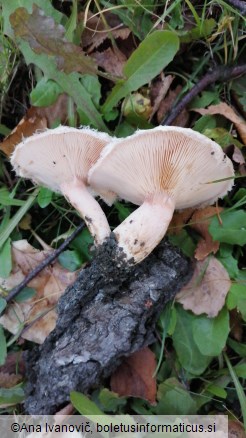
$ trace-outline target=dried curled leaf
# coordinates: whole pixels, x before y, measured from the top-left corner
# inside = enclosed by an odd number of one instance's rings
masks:
[[[64,291],[66,287],[74,281],[76,277],[76,272],[71,272],[63,268],[57,262],[47,267],[28,284],[28,287],[34,288],[36,292],[35,296],[24,301],[14,303],[8,307],[4,315],[0,318],[0,322],[6,329],[15,334],[21,331],[25,324],[30,324],[30,327],[24,329],[21,335],[23,338],[41,344],[52,330],[54,329],[56,321],[56,313],[53,308]],[[25,277],[25,276],[47,257],[50,251],[40,251],[34,248],[25,240],[13,242],[12,249],[13,269],[8,279],[0,279],[0,285],[4,290],[9,290],[18,285]]]
[[[188,208],[178,212],[174,212],[172,219],[169,225],[168,230],[169,234],[175,234],[173,235],[179,234],[188,221],[191,217],[194,211],[194,208]]]
[[[246,143],[246,122],[238,115],[237,114],[234,109],[224,102],[219,103],[221,104],[213,105],[210,106],[206,109],[191,109],[201,114],[202,115],[210,114],[211,115],[219,114],[225,117],[229,120],[234,123],[237,130],[245,145]]]
[[[123,362],[113,374],[111,377],[111,390],[122,396],[130,396],[143,398],[153,404],[155,404],[156,398],[156,381],[153,376],[156,366],[155,356],[149,348],[146,347],[134,353],[123,361]]]
[[[60,121],[61,124],[66,124],[68,119],[68,96],[63,92],[57,99],[55,103],[51,105],[43,107],[37,107],[33,106],[28,109],[25,115],[18,124],[13,130],[0,144],[0,150],[4,152],[8,156],[10,156],[14,150],[15,146],[21,142],[23,138],[27,138],[37,132],[41,132],[53,126],[54,122]]]
[[[64,36],[66,31],[64,27],[61,25],[56,24],[53,18],[45,16],[43,10],[39,8],[34,4],[33,7],[33,11],[30,15],[25,8],[21,7],[16,9],[14,13],[10,15],[10,22],[14,31],[16,36],[19,37],[28,42],[33,51],[38,54],[45,54],[55,58],[58,69],[64,71],[65,73],[78,72],[85,74],[90,74],[95,75],[97,71],[97,67],[94,60],[84,54],[81,48],[67,41]]]
[[[12,374],[1,372],[0,373],[0,387],[3,388],[10,388],[16,385],[22,380],[22,376],[19,374]]]
[[[173,90],[170,89],[168,93],[165,97],[161,102],[157,112],[157,117],[158,123],[161,123],[162,121],[171,109],[174,103],[181,92],[183,86],[179,85]],[[186,127],[188,123],[189,118],[189,114],[187,110],[185,109],[181,111],[181,112],[175,119],[172,124],[175,126]]]
[[[197,231],[198,231],[202,238],[198,243],[197,247],[195,251],[195,258],[198,260],[204,260],[210,253],[214,253],[214,254],[218,251],[220,243],[218,241],[214,241],[211,236],[208,229],[210,222],[211,217],[223,211],[223,209],[218,207],[213,207],[209,206],[205,208],[200,210],[196,210],[192,216],[190,222],[191,227]]]
[[[119,38],[123,40],[128,38],[131,32],[129,28],[124,27],[122,23],[116,15],[106,11],[102,14],[98,15],[93,15],[89,10],[86,17],[84,12],[79,13],[79,20],[83,21],[84,29],[82,35],[82,46],[87,48],[87,53],[94,51],[94,49],[98,47],[106,40],[112,38],[117,39]]]
[[[184,309],[191,310],[194,314],[199,315],[203,313],[207,314],[211,318],[216,317],[224,305],[226,297],[231,285],[231,282],[228,273],[221,263],[214,257],[211,256],[203,261],[196,262],[195,269],[192,277],[188,284],[176,295],[176,300],[183,305]]]
[[[27,137],[31,136],[34,132],[39,131],[45,130],[47,127],[47,123],[46,118],[41,115],[37,114],[36,110],[32,107],[27,111],[26,115],[22,118],[18,124],[14,129],[4,140],[0,145],[0,150],[4,152],[7,156],[11,155],[16,145],[22,141],[23,137]]]
[[[93,52],[92,57],[97,63],[100,67],[102,67],[105,71],[117,76],[123,76],[123,68],[126,61],[126,56],[118,49],[119,50],[114,50],[110,47],[108,48],[102,52],[97,51]]]
[[[228,425],[228,438],[246,438],[246,432],[244,428],[243,424],[238,421],[234,420],[229,420]]]

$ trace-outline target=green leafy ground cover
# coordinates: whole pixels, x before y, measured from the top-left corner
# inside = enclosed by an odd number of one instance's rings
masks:
[[[72,2],[52,2],[48,0],[1,0],[0,69],[1,100],[0,105],[0,133],[4,136],[14,128],[30,106],[43,111],[51,105],[57,105],[55,117],[52,110],[37,113],[51,128],[63,123],[73,126],[86,125],[122,137],[129,135],[139,128],[149,129],[157,125],[166,114],[164,110],[150,119],[154,85],[168,75],[174,76],[169,91],[174,104],[215,65],[239,65],[245,58],[245,20],[239,10],[222,0],[205,2],[176,0],[170,2],[151,0],[140,2],[119,0],[115,2],[97,1],[82,4],[76,0]],[[237,178],[232,193],[219,203],[224,209],[220,216],[214,215],[209,226],[209,234],[221,244],[216,256],[226,269],[232,282],[224,307],[215,318],[209,318],[204,314],[198,315],[186,310],[179,303],[172,303],[162,316],[156,329],[158,341],[152,347],[156,357],[157,405],[152,405],[144,399],[117,395],[106,387],[91,393],[91,400],[74,392],[70,398],[79,412],[183,414],[222,412],[246,424],[246,407],[245,392],[246,366],[245,328],[246,314],[246,272],[245,268],[246,220],[245,147],[245,121],[243,134],[231,120],[222,115],[200,114],[186,111],[178,123],[198,131],[217,141],[234,161]],[[37,236],[55,248],[80,221],[78,215],[62,197],[44,188],[34,188],[30,182],[18,179],[12,172],[6,156],[2,153],[0,172],[0,278],[9,278],[12,268],[11,242],[26,238],[34,247],[41,249]],[[193,99],[188,108],[203,108],[223,102],[234,106],[243,120],[246,109],[246,76],[226,82],[216,82]],[[59,257],[61,265],[71,271],[78,269],[92,257],[89,248],[93,240],[85,229]],[[16,385],[0,388],[1,412],[22,411],[23,389],[25,383],[22,378]],[[0,364],[4,365],[8,354],[17,353],[32,346],[0,328]],[[185,224],[180,234],[170,236],[171,241],[192,257],[200,237],[191,227]],[[110,224],[113,228],[134,209],[133,205],[118,201],[112,208],[104,207]],[[109,60],[119,68],[100,67],[97,60],[101,52],[106,59],[110,49],[113,54]],[[90,27],[93,46],[82,44]],[[33,290],[26,289],[20,298],[24,301],[32,296]],[[6,290],[2,289],[0,308],[4,311]],[[124,27],[126,34],[120,38],[116,31]],[[235,157],[235,150],[241,153],[239,162]],[[92,17],[99,19],[94,29]],[[56,104],[66,93],[62,104]],[[16,359],[16,373],[18,373],[18,359]]]

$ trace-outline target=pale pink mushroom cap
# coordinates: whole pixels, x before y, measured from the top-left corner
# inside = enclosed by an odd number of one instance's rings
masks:
[[[49,188],[53,191],[62,193],[80,213],[85,220],[97,243],[101,243],[110,232],[109,226],[105,216],[98,203],[89,192],[87,180],[89,170],[96,162],[102,150],[112,139],[109,135],[87,128],[76,129],[64,126],[60,127],[36,134],[26,139],[16,146],[11,158],[11,163],[18,175],[30,179],[37,184],[45,186]],[[104,192],[104,197],[107,198],[107,192]]]
[[[126,219],[115,231],[119,241],[129,258],[131,254],[138,261],[147,256],[162,238],[171,219],[174,209],[182,209],[194,206],[199,207],[213,203],[219,198],[223,197],[232,188],[234,173],[232,163],[218,144],[199,133],[187,128],[161,126],[150,130],[139,130],[133,135],[124,139],[114,139],[103,151],[100,158],[89,172],[89,182],[97,192],[110,190],[116,193],[120,198],[142,206]],[[134,226],[136,244],[130,243],[133,228]],[[149,246],[147,242],[146,234],[152,241]],[[230,178],[220,182],[213,181]],[[125,237],[128,241],[127,246],[124,242]],[[142,251],[138,246],[142,243]],[[149,216],[147,221],[147,211],[149,211]],[[145,217],[141,214],[144,209]],[[156,210],[160,210],[159,216]]]

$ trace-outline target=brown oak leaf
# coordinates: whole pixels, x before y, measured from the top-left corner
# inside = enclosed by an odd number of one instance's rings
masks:
[[[221,263],[213,256],[209,256],[208,258],[202,261],[197,261],[195,265],[193,276],[186,286],[176,295],[176,301],[182,304],[185,310],[191,310],[194,314],[199,315],[203,313],[207,314],[211,318],[217,316],[219,312],[225,304],[225,300],[231,286],[231,282],[228,273]]]
[[[220,104],[214,105],[209,106],[207,109],[191,109],[201,114],[202,115],[210,114],[211,115],[219,114],[225,117],[229,120],[234,123],[237,130],[245,145],[246,143],[246,123],[236,112],[233,108],[224,102],[221,102]]]
[[[38,54],[44,54],[54,57],[58,68],[68,74],[74,72],[79,72],[83,74],[90,74],[95,75],[97,72],[97,67],[95,61],[90,57],[85,55],[80,47],[67,41],[65,37],[66,29],[61,25],[56,23],[52,17],[45,16],[44,11],[34,4],[32,13],[30,15],[24,7],[17,8],[10,16],[10,22],[14,31],[16,36],[19,37],[28,42],[33,51]]]
[[[22,338],[38,343],[43,343],[48,334],[54,329],[57,316],[54,306],[68,285],[75,281],[77,273],[68,271],[57,262],[47,267],[36,276],[27,286],[35,289],[36,293],[33,297],[21,302],[15,302],[8,307],[3,315],[0,319],[0,323],[13,334],[21,333]],[[40,251],[28,244],[27,240],[21,240],[12,243],[12,253],[13,267],[10,276],[6,279],[0,278],[0,286],[6,290],[10,290],[24,280],[25,276],[47,257],[50,251]]]
[[[219,214],[223,209],[219,207],[208,206],[208,207],[195,211],[190,220],[190,226],[194,229],[199,232],[202,237],[199,241],[196,248],[195,253],[195,258],[198,260],[204,260],[210,253],[214,253],[214,254],[218,251],[220,243],[218,241],[214,241],[208,230],[211,219],[214,215]]]
[[[142,398],[148,401],[152,404],[155,404],[156,400],[156,381],[153,376],[156,366],[155,354],[148,348],[146,347],[125,358],[123,362],[112,375],[110,383],[111,390],[117,393],[121,396],[130,396]]]

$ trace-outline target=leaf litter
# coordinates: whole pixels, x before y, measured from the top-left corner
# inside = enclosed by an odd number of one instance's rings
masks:
[[[182,304],[185,310],[191,310],[195,315],[207,314],[209,318],[213,318],[217,316],[219,312],[223,307],[225,303],[226,297],[230,289],[231,283],[228,273],[221,263],[213,256],[209,256],[204,260],[195,262],[195,264],[193,276],[186,286],[176,295],[176,301]]]
[[[236,112],[233,108],[224,102],[219,103],[221,104],[213,105],[210,106],[206,109],[196,109],[198,108],[192,109],[192,110],[197,112],[203,115],[208,115],[206,114],[214,115],[218,114],[221,115],[229,120],[234,123],[237,130],[245,145],[246,143],[246,123]]]
[[[77,272],[71,272],[62,267],[57,261],[52,266],[47,267],[28,284],[28,287],[35,289],[36,295],[22,302],[15,302],[8,307],[4,314],[0,319],[0,323],[9,331],[14,334],[21,333],[21,337],[37,343],[43,343],[48,334],[52,331],[55,326],[56,320],[56,312],[54,308],[55,305],[67,286],[76,280]],[[0,285],[3,290],[10,290],[24,280],[25,276],[47,257],[50,251],[40,251],[33,247],[25,240],[12,242],[12,252],[13,266],[11,274],[7,279],[0,279]],[[25,328],[25,324],[32,325]]]

